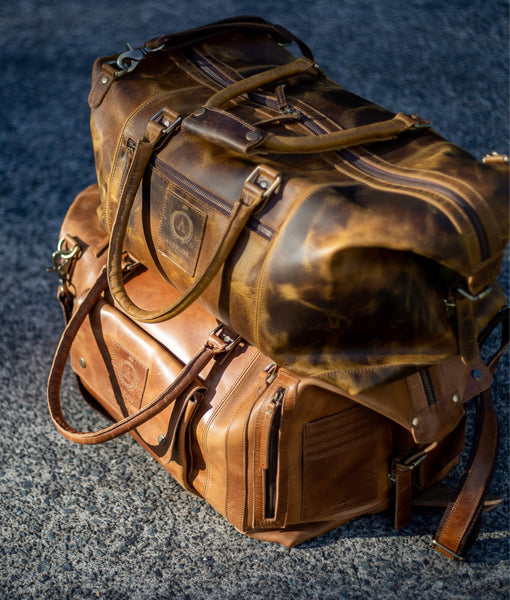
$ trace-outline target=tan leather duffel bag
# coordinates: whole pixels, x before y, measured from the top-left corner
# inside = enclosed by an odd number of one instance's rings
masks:
[[[253,537],[292,546],[359,516],[394,507],[396,527],[404,527],[411,518],[411,503],[448,507],[435,538],[436,547],[449,556],[462,559],[475,537],[482,510],[498,504],[498,499],[485,498],[496,450],[497,422],[490,398],[491,375],[502,348],[487,367],[480,361],[468,368],[458,355],[394,382],[353,396],[317,379],[303,378],[278,365],[196,304],[169,321],[158,323],[135,323],[120,310],[109,293],[105,268],[109,239],[98,223],[99,192],[95,184],[79,195],[66,215],[54,261],[60,280],[59,294],[68,322],[55,356],[48,384],[49,411],[58,430],[67,438],[80,444],[97,444],[129,432],[189,491],[204,498],[239,530]],[[86,396],[114,418],[115,422],[96,432],[79,432],[69,425],[60,403],[60,386],[68,354]],[[470,474],[453,497],[448,490],[432,487],[455,465],[464,445],[464,403],[480,393],[477,441],[465,471]],[[178,292],[158,275],[128,261],[122,266],[129,296],[151,308],[165,299],[177,298]]]
[[[111,292],[128,315],[151,323],[174,316],[195,300],[277,363],[304,377],[315,376],[352,394],[395,380],[423,367],[461,354],[466,364],[474,364],[478,357],[476,336],[505,302],[496,279],[508,237],[508,165],[496,156],[486,165],[441,137],[420,117],[392,113],[347,91],[324,75],[306,45],[282,28],[252,16],[219,22],[187,32],[154,38],[143,47],[95,61],[90,96],[92,134],[101,198],[100,221],[111,238],[108,269]],[[124,250],[183,292],[179,299],[161,298],[161,307],[132,302],[123,285],[121,262]],[[304,55],[297,59],[285,46],[294,41]]]

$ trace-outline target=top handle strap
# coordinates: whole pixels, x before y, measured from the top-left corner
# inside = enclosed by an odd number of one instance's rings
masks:
[[[210,24],[182,32],[163,35],[152,39],[146,42],[145,47],[152,49],[160,48],[162,46],[167,49],[176,49],[200,42],[221,34],[252,32],[259,32],[268,35],[278,43],[285,44],[296,43],[303,55],[312,60],[313,60],[313,55],[310,49],[302,40],[280,25],[275,25],[261,18],[252,16],[240,16],[215,22]]]

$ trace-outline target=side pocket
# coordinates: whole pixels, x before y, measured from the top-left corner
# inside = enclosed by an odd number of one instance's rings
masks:
[[[388,494],[389,484],[387,476],[388,468],[388,457],[391,451],[391,433],[385,421],[374,412],[361,406],[356,406],[339,413],[305,424],[303,428],[303,482],[302,517],[303,521],[313,521],[335,517],[344,513],[354,512],[361,507],[367,507],[385,501]]]
[[[249,523],[252,528],[270,528],[281,527],[285,525],[287,509],[287,446],[285,438],[289,417],[286,402],[288,391],[284,386],[277,385],[262,399],[254,413],[254,418],[248,431],[249,445],[252,449],[248,462],[253,491]]]

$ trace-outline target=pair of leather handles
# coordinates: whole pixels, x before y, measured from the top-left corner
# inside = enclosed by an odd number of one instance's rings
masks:
[[[173,318],[196,300],[205,290],[226,260],[249,218],[266,197],[264,189],[255,190],[252,174],[248,177],[230,216],[228,225],[210,262],[183,296],[170,305],[158,310],[146,310],[136,305],[128,296],[124,286],[121,266],[126,232],[134,200],[150,159],[165,133],[165,126],[150,120],[142,138],[138,141],[119,197],[117,213],[111,233],[108,262],[108,274],[110,291],[125,313],[135,320],[146,322],[158,322]],[[403,132],[423,126],[419,121],[400,113],[391,119],[346,130],[314,136],[285,136],[267,135],[257,147],[257,151],[284,153],[300,153],[323,152],[339,148],[397,138]],[[303,72],[313,66],[313,61],[304,56],[292,62],[238,81],[214,94],[206,104],[207,108],[218,109],[236,97],[263,86]],[[207,130],[202,131],[207,139]]]

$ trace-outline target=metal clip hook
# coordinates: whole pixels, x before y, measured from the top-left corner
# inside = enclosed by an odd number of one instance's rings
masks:
[[[127,45],[127,50],[119,54],[116,63],[120,71],[115,72],[115,77],[119,77],[134,70],[138,65],[148,54],[161,50],[165,46],[163,45],[156,48],[142,47],[133,49],[129,42]]]
[[[56,272],[62,288],[68,283],[68,273],[70,261],[74,258],[78,258],[80,251],[80,246],[77,244],[70,249],[64,248],[65,237],[58,242],[57,250],[52,253],[53,267],[47,268],[47,272]]]

